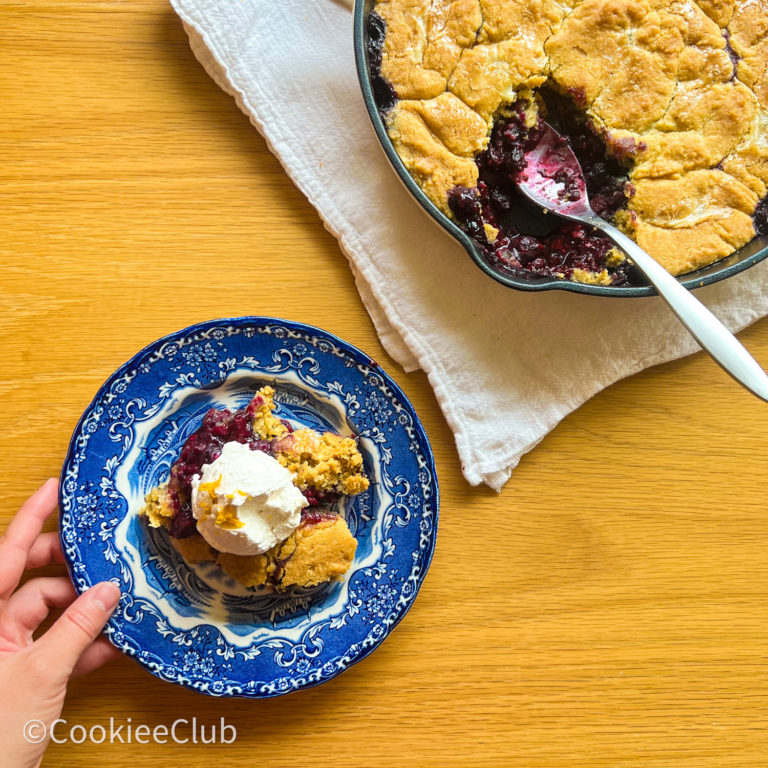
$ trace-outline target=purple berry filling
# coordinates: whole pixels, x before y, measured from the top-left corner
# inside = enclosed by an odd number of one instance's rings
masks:
[[[337,515],[330,510],[318,508],[308,508],[302,511],[301,520],[301,526],[304,527],[321,523],[336,519]]]
[[[732,46],[728,29],[724,29],[722,33],[725,40],[726,47],[726,51],[731,61],[733,72],[730,81],[732,81],[736,79],[737,70],[739,61],[739,57]]]
[[[613,243],[596,230],[574,222],[565,222],[550,216],[546,222],[518,190],[516,180],[525,167],[524,154],[537,144],[540,134],[539,123],[528,128],[522,104],[512,105],[509,114],[496,120],[487,148],[477,156],[479,179],[477,188],[456,187],[449,194],[449,204],[459,226],[474,240],[490,263],[512,273],[525,273],[545,277],[571,278],[575,269],[598,273],[607,268],[612,285],[628,284],[628,262],[624,261],[615,267],[608,267],[606,260]],[[547,91],[544,95],[547,120],[564,135],[582,165],[591,204],[597,214],[609,220],[623,207],[632,191],[625,169],[617,159],[607,156],[604,144],[568,99]],[[565,168],[558,173],[565,185],[563,195],[570,200],[578,199],[580,192],[576,181]],[[492,243],[488,240],[485,224],[500,230]],[[618,147],[620,154],[630,156],[636,147]]]
[[[753,215],[754,228],[758,236],[764,236],[768,235],[768,198],[764,198],[759,202]]]
[[[393,107],[397,100],[397,96],[391,84],[381,75],[382,52],[386,31],[385,21],[376,12],[370,12],[368,19],[368,28],[367,50],[371,84],[375,103],[379,111],[383,115]]]
[[[581,196],[582,192],[578,174],[571,168],[561,168],[553,174],[552,178],[557,183],[563,185],[563,189],[558,193],[558,197],[563,200],[572,202],[578,200]]]

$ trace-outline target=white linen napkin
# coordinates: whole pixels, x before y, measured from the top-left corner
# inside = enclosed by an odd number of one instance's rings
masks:
[[[353,269],[360,295],[389,354],[407,370],[424,369],[455,437],[467,482],[501,489],[522,455],[533,448],[562,418],[606,386],[643,368],[690,354],[699,348],[659,298],[596,298],[562,292],[524,293],[505,288],[481,273],[461,247],[423,212],[404,189],[377,142],[363,103],[354,65],[352,16],[345,0],[170,0],[186,26],[194,53],[215,81],[235,99],[338,240]],[[696,292],[733,331],[742,328],[768,313],[768,265],[768,260],[738,276]]]

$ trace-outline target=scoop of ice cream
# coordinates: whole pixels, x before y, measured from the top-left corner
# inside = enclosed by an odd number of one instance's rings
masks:
[[[229,442],[223,445],[221,454],[211,463],[202,465],[201,474],[192,478],[192,508],[199,532],[208,543],[217,550],[237,555],[255,555],[265,552],[286,539],[299,525],[301,510],[309,503],[293,483],[293,475],[271,456],[237,442]]]

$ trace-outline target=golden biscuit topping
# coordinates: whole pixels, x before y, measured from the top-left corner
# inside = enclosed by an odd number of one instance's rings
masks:
[[[252,424],[254,435],[264,440],[270,440],[282,437],[289,433],[287,427],[272,413],[276,408],[274,401],[275,389],[270,386],[264,386],[257,391],[252,402],[254,415]]]
[[[215,562],[227,575],[247,587],[262,587],[268,585],[279,591],[284,591],[296,587],[310,587],[326,582],[340,579],[349,569],[354,559],[357,543],[343,518],[332,516],[317,522],[305,522],[283,542],[263,554],[248,556],[217,552],[198,534],[182,539],[171,538],[173,546],[190,565],[207,562]]]
[[[164,527],[168,528],[175,513],[171,498],[167,491],[167,482],[152,489],[145,497],[145,505],[141,512],[147,519],[150,526],[156,528]]]
[[[369,487],[369,481],[363,476],[363,462],[362,457],[353,438],[345,438],[329,432],[321,434],[311,429],[299,429],[276,443],[274,447],[276,459],[295,475],[294,482],[300,490],[313,488],[326,492],[354,495],[362,492]]]

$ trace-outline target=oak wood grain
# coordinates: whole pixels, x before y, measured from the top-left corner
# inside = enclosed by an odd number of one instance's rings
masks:
[[[234,745],[121,744],[52,746],[43,765],[58,768],[219,764],[289,766],[450,766],[750,768],[768,765],[765,713],[768,702],[768,475],[766,468],[767,407],[739,389],[702,355],[649,370],[603,392],[566,420],[523,461],[501,494],[465,484],[452,441],[424,374],[403,374],[381,348],[337,244],[232,101],[210,81],[191,55],[180,23],[163,0],[67,1],[22,0],[0,3],[0,228],[1,290],[0,463],[8,478],[0,487],[0,531],[29,492],[59,470],[75,422],[103,380],[133,353],[159,336],[206,318],[244,314],[274,315],[319,325],[365,350],[384,365],[414,402],[434,445],[443,499],[437,553],[421,594],[405,620],[371,657],[327,685],[265,703],[209,699],[156,680],[127,658],[72,684],[64,715],[70,724],[168,724],[183,716],[209,726],[223,716],[239,731]],[[740,336],[762,362],[768,365],[768,322],[760,321]]]

